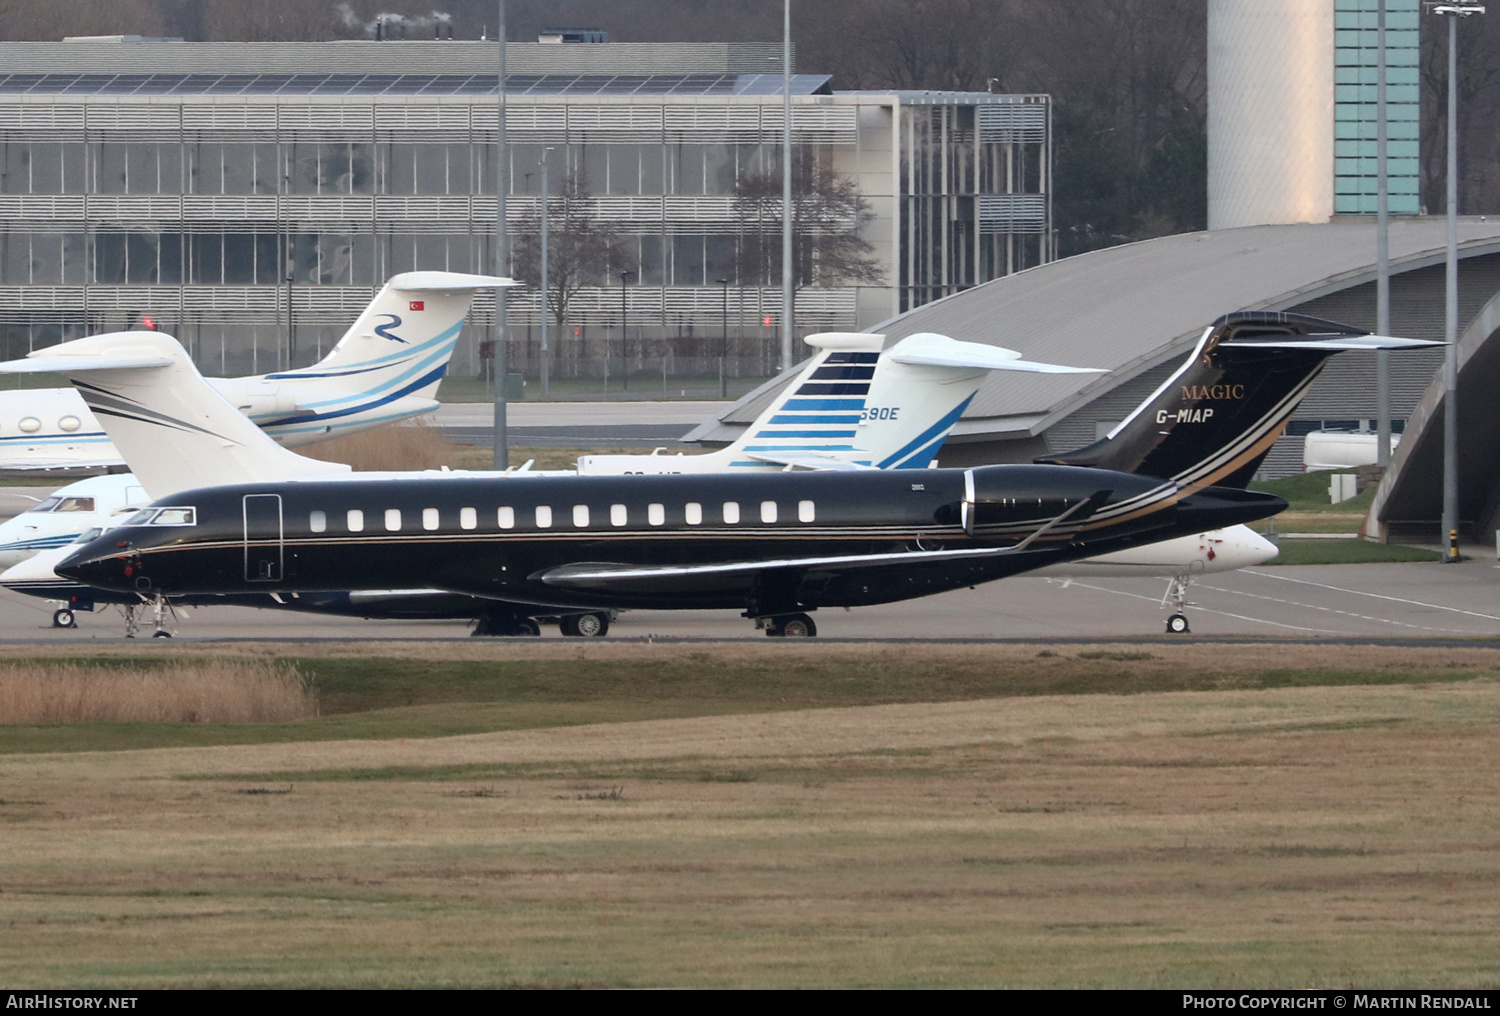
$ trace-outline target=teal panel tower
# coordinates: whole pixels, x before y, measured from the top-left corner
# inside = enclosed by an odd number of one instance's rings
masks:
[[[1391,214],[1419,214],[1419,32],[1420,0],[1335,0],[1335,184],[1334,209],[1336,214],[1376,214],[1377,208],[1377,20],[1382,2],[1386,13],[1387,171]]]

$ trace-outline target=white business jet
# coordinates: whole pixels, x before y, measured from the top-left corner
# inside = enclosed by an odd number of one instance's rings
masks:
[[[435,410],[435,392],[445,373],[476,289],[515,285],[511,280],[444,272],[409,272],[392,277],[330,353],[315,365],[260,376],[203,380],[284,446],[293,447],[356,432]],[[90,407],[74,388],[0,391],[0,471],[124,468],[124,458],[109,439],[96,414]]]
[[[310,367],[256,378],[208,379],[192,369],[193,382],[218,395],[210,414],[228,403],[283,446],[304,445],[364,430],[431,411],[439,404],[433,397],[444,375],[476,289],[514,285],[508,279],[443,272],[411,272],[392,277],[325,359]],[[127,473],[92,478],[67,486],[0,526],[0,567],[11,567],[38,551],[71,543],[83,530],[101,525],[115,513],[192,484],[180,482],[199,470],[192,464],[158,481],[160,487]],[[117,392],[93,391],[86,400],[73,388],[0,393],[0,415],[13,403],[36,406],[66,394],[70,401],[49,418],[62,431],[87,418],[90,444],[6,444],[6,432],[17,429],[0,423],[0,468],[36,468],[125,466],[125,461],[97,420],[155,412],[148,404],[131,399],[135,384],[174,384],[178,374],[166,370],[150,374],[151,382],[125,383]],[[162,333],[143,331],[95,336],[36,351],[25,361],[61,370],[77,357],[78,347],[110,350],[94,367],[113,364],[112,370],[169,368],[181,345]],[[184,419],[157,427],[159,440],[167,431],[200,426],[191,412]],[[252,457],[241,480],[257,479],[260,460]],[[151,352],[162,338],[172,353]],[[322,463],[317,472],[342,468]],[[136,455],[143,462],[155,455]],[[230,463],[239,465],[232,449]]]

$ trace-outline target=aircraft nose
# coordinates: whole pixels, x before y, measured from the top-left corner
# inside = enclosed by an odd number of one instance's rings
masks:
[[[86,547],[55,566],[57,574],[90,586],[120,591],[130,591],[136,588],[135,580],[138,563],[120,554],[96,555]]]
[[[1279,553],[1279,547],[1244,525],[1237,525],[1224,531],[1222,542],[1216,548],[1221,563],[1233,568],[1239,568],[1262,564],[1275,558]]]

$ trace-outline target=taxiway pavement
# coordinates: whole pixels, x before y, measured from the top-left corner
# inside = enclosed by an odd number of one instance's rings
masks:
[[[1192,636],[1309,639],[1500,637],[1500,570],[1484,559],[1454,565],[1420,563],[1266,567],[1208,576],[1190,587]],[[1160,607],[1166,579],[1054,580],[1022,577],[898,604],[814,612],[821,637],[867,639],[1114,639],[1162,635],[1168,611]],[[468,637],[468,625],[454,621],[395,622],[323,617],[286,611],[219,607],[184,610],[174,627],[179,639],[439,639]],[[51,604],[0,590],[0,641],[49,642],[119,641],[123,622],[112,608],[78,616],[78,629],[50,629]],[[734,611],[635,611],[621,614],[608,638],[678,637],[716,639],[765,638]],[[556,628],[546,628],[543,638],[559,638]]]

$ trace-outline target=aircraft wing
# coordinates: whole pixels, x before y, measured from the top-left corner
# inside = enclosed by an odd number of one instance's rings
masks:
[[[694,565],[641,566],[605,563],[577,563],[549,569],[533,577],[548,585],[564,588],[607,591],[616,587],[636,588],[640,583],[663,579],[751,573],[766,570],[855,569],[1003,556],[1016,553],[1022,549],[1019,545],[1014,547],[972,549],[949,551],[918,551],[877,554],[809,557]]]
[[[1112,491],[1101,489],[1048,521],[1013,546],[924,551],[907,551],[873,554],[813,556],[809,557],[683,565],[631,565],[607,563],[576,563],[545,570],[530,577],[546,584],[564,588],[606,591],[616,588],[638,587],[640,583],[664,579],[735,575],[770,570],[846,570],[1000,557],[1024,552],[1039,538],[1059,524],[1071,518],[1085,518],[1107,500]]]
[[[12,456],[8,454],[0,453],[0,471],[7,473],[17,473],[62,470],[81,470],[114,469],[126,466],[124,459],[88,459],[64,458],[48,459],[25,455]]]
[[[784,465],[799,469],[830,471],[864,471],[878,468],[871,465],[852,462],[832,457],[813,454],[779,454],[759,452],[755,453],[742,453],[751,460]]]

